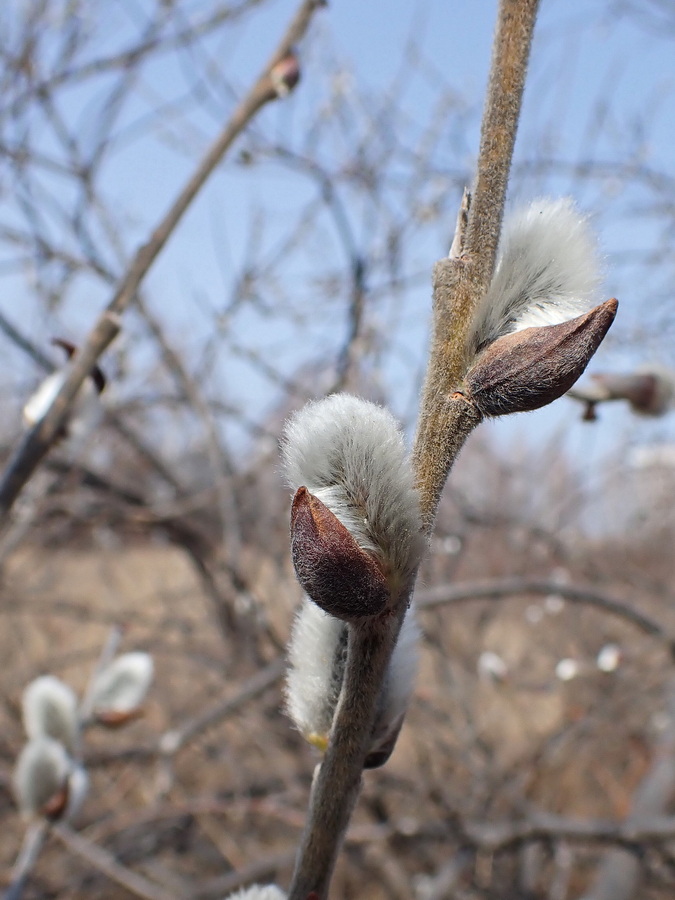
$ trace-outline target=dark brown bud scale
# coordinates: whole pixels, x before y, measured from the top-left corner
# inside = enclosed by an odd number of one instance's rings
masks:
[[[53,345],[58,346],[65,351],[68,361],[77,353],[77,346],[70,341],[58,337],[54,337],[51,342]],[[96,387],[98,393],[101,394],[106,386],[106,378],[103,372],[97,364],[92,368],[91,375],[92,379]]]
[[[610,299],[583,315],[556,325],[528,328],[498,338],[484,350],[468,373],[465,382],[465,393],[484,416],[495,416],[537,409],[553,401],[569,390],[583,372],[613,322],[619,303],[614,299]]]
[[[61,818],[67,807],[70,793],[67,780],[64,785],[44,804],[40,811],[45,818],[51,821],[56,821]]]
[[[387,762],[394,750],[403,724],[405,713],[403,713],[391,724],[389,729],[385,735],[381,736],[374,746],[371,746],[364,760],[364,769],[372,769],[381,767]]]
[[[94,716],[96,723],[109,729],[118,729],[140,718],[144,715],[144,710],[141,706],[133,709],[124,711],[118,710],[102,710],[96,711]]]
[[[347,621],[375,615],[384,611],[389,600],[389,591],[385,576],[375,558],[360,547],[350,532],[321,500],[310,493],[306,487],[300,487],[294,496],[291,512],[291,553],[296,574],[301,585],[310,598],[325,612]]]

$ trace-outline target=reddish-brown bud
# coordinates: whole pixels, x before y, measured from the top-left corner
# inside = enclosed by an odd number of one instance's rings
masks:
[[[613,322],[619,303],[612,298],[583,315],[556,325],[528,328],[498,338],[485,349],[467,375],[465,383],[467,395],[484,416],[496,416],[517,412],[535,410],[553,401],[569,390],[583,372]]]
[[[389,600],[389,591],[385,577],[376,559],[360,547],[350,532],[321,500],[310,493],[306,487],[300,487],[294,497],[291,512],[291,552],[296,574],[301,585],[311,599],[326,612],[341,619],[350,620],[375,615],[384,611]]]
[[[94,719],[96,723],[109,729],[119,729],[140,718],[144,715],[144,711],[142,707],[138,707],[130,710],[99,710],[94,713]]]
[[[277,97],[282,98],[287,96],[299,82],[301,73],[298,57],[293,53],[290,53],[277,63],[270,71],[270,78]]]
[[[56,821],[62,817],[68,805],[70,792],[67,780],[62,788],[55,793],[44,805],[40,811],[45,818],[51,821]]]

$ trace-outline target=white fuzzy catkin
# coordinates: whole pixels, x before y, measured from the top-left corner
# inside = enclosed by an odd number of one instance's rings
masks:
[[[227,896],[226,900],[286,900],[287,894],[275,885],[268,885],[264,886],[258,885],[251,885],[251,886],[241,889],[235,893]]]
[[[327,506],[350,532],[361,548],[374,554],[382,565],[393,594],[404,585],[420,561],[426,545],[421,531],[418,496],[414,488],[412,472],[401,432],[394,417],[380,406],[348,394],[336,394],[316,402],[309,403],[287,422],[282,450],[288,481],[294,489],[304,486]]]
[[[25,745],[17,761],[14,773],[14,783],[15,793],[22,813],[26,816],[39,815],[47,803],[66,786],[72,767],[72,763],[63,745],[52,737],[40,736],[32,739]]]
[[[91,691],[91,706],[94,711],[101,712],[127,713],[138,709],[144,701],[152,681],[154,668],[151,656],[143,652],[131,652],[119,656],[95,677]]]
[[[289,664],[286,683],[286,705],[289,716],[306,739],[318,746],[324,744],[330,730],[341,686],[343,663],[338,657],[339,652],[346,652],[346,626],[343,621],[326,613],[305,597],[296,616],[288,648]]]
[[[516,212],[505,221],[496,269],[490,286],[477,311],[473,331],[473,345],[476,350],[506,334],[527,328],[557,324],[585,313],[594,305],[600,281],[600,271],[595,237],[585,217],[578,212],[570,198],[554,199],[543,198]]]
[[[295,619],[288,650],[290,664],[286,682],[286,703],[288,714],[305,738],[319,748],[324,749],[330,732],[341,688],[346,656],[347,626],[340,620],[324,612],[305,597]],[[378,706],[369,753],[375,751],[399,726],[413,691],[418,660],[419,631],[412,608],[406,616],[390,663]]]
[[[61,743],[71,753],[77,752],[79,738],[79,730],[77,706],[77,697],[71,688],[55,676],[47,675],[33,680],[23,692],[22,705],[24,728],[29,739],[45,736],[53,738]]]
[[[66,425],[69,448],[80,448],[101,422],[103,415],[103,408],[98,390],[92,378],[86,378],[75,397]],[[32,427],[44,418],[69,374],[69,369],[59,369],[44,380],[26,403],[23,410],[23,417],[27,427]]]

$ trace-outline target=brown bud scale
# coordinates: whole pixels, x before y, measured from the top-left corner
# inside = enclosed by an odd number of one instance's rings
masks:
[[[291,547],[292,559],[299,582],[310,598],[327,613],[345,620],[351,620],[375,615],[384,611],[389,600],[389,589],[381,568],[373,556],[362,549],[349,531],[323,502],[308,491],[306,487],[300,487],[294,496],[291,513]]]
[[[484,350],[468,373],[465,381],[466,393],[483,415],[494,416],[537,409],[553,401],[569,390],[582,373],[601,342],[614,319],[619,303],[612,298],[583,315],[556,325],[528,328],[498,338]]]

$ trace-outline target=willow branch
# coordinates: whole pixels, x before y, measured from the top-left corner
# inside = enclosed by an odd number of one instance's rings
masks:
[[[309,814],[301,842],[288,900],[306,900],[313,892],[318,900],[325,900],[339,849],[360,790],[363,766],[375,716],[376,705],[405,610],[405,604],[398,618],[394,615],[360,622],[350,626],[345,678],[328,748],[316,775],[311,796]]]
[[[452,248],[453,257],[437,265],[434,274],[434,311],[432,347],[414,452],[414,464],[425,528],[430,533],[440,494],[451,466],[468,434],[482,418],[474,406],[455,393],[468,366],[466,349],[473,311],[492,277],[536,11],[538,0],[501,0],[487,99],[484,113],[478,173],[473,205],[465,195]],[[326,755],[315,779],[308,817],[288,900],[325,899],[339,848],[360,789],[361,775],[378,700],[410,595],[404,592],[387,619],[380,618],[349,626],[349,641],[345,677]]]
[[[437,264],[434,271],[432,341],[414,450],[414,461],[425,527],[431,530],[441,492],[451,467],[466,438],[481,419],[480,414],[467,402],[455,394],[468,367],[468,339],[472,318],[477,304],[486,291],[493,274],[525,81],[538,0],[500,0],[486,103],[484,108],[476,183],[471,198],[464,197],[450,256]]]
[[[29,824],[26,830],[20,852],[11,875],[11,882],[3,896],[3,900],[20,900],[31,872],[36,864],[49,832],[49,824],[45,819]]]
[[[278,97],[277,88],[270,74],[273,68],[289,54],[294,46],[304,35],[316,9],[323,5],[323,0],[303,0],[280,43],[254,85],[236,108],[230,120],[197,167],[147,241],[137,251],[111,300],[73,361],[68,377],[45,417],[28,432],[16,451],[0,483],[0,516],[4,516],[12,507],[19,493],[55,440],[80,387],[98,359],[115,338],[120,328],[120,316],[133,300],[140,285],[189,207],[232,143],[264,105]]]

